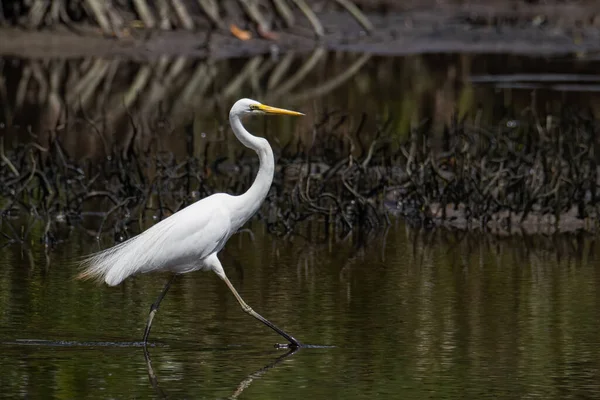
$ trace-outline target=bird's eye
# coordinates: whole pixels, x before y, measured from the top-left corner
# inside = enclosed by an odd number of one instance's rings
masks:
[[[250,105],[249,107],[250,111],[254,111],[258,110],[258,107],[255,105]]]

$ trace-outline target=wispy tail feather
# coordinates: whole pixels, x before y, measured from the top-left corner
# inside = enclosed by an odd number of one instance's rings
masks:
[[[90,280],[96,281],[100,281],[104,280],[102,274],[86,266],[85,266],[83,270],[75,276],[76,281],[77,280],[83,280],[85,281]]]
[[[76,275],[76,279],[81,280],[89,280],[99,282],[105,281],[108,285],[113,286],[117,285],[124,279],[131,274],[131,271],[119,271],[118,261],[120,257],[121,250],[125,248],[129,242],[135,239],[134,238],[110,248],[93,254],[82,260],[80,263],[81,272]],[[114,275],[119,275],[118,277]]]
[[[168,238],[172,238],[168,233],[178,220],[174,216],[180,214],[175,214],[140,234],[115,246],[91,255],[83,260],[80,264],[82,271],[77,275],[77,279],[103,281],[110,286],[116,286],[128,277],[138,273],[151,271],[166,265],[167,260],[163,257],[166,253],[162,250],[170,243]]]

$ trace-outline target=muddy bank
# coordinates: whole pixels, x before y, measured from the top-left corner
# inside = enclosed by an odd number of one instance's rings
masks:
[[[38,58],[96,56],[135,59],[155,59],[163,55],[221,59],[262,54],[275,55],[292,51],[300,53],[319,47],[330,50],[367,53],[375,55],[392,55],[422,53],[472,53],[476,52],[542,55],[577,54],[581,57],[595,57],[600,50],[600,20],[594,7],[567,5],[547,7],[531,7],[524,9],[448,5],[431,10],[415,9],[403,12],[371,13],[366,14],[374,27],[372,34],[366,34],[356,19],[344,12],[323,12],[318,15],[325,32],[321,38],[315,37],[311,25],[301,19],[291,28],[277,31],[277,41],[254,37],[247,41],[240,41],[225,30],[200,29],[167,31],[129,28],[118,37],[108,37],[100,33],[99,29],[88,25],[79,25],[74,29],[56,27],[39,31],[5,27],[0,30],[0,55]]]

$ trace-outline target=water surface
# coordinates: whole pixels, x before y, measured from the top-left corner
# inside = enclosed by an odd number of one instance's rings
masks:
[[[335,345],[334,349],[303,349],[277,363],[285,351],[272,348],[280,338],[243,313],[223,283],[212,273],[192,273],[175,282],[155,320],[150,354],[159,389],[171,398],[225,398],[238,395],[242,398],[343,398],[347,399],[388,398],[590,398],[600,396],[599,287],[600,276],[595,259],[597,244],[578,237],[554,243],[551,238],[506,240],[420,234],[398,224],[379,236],[362,243],[352,238],[334,243],[315,244],[303,238],[279,239],[265,233],[262,224],[253,224],[254,238],[244,233],[234,236],[221,257],[231,280],[252,307],[306,343]],[[0,251],[0,370],[0,389],[5,395],[38,398],[141,398],[161,395],[150,382],[143,351],[139,346],[148,308],[167,278],[161,274],[134,277],[113,288],[72,280],[77,269],[67,261],[94,249],[96,242],[80,239],[61,245],[47,267],[42,251],[14,244]]]
[[[100,244],[78,225],[48,255],[39,242],[40,232],[28,236],[15,220],[3,219],[0,231],[11,235],[0,237],[0,391],[6,397],[50,398],[146,398],[165,395],[172,398],[332,398],[355,399],[390,398],[546,398],[600,398],[600,275],[595,257],[599,249],[594,239],[580,236],[499,238],[447,233],[421,234],[392,219],[392,228],[364,239],[364,232],[344,239],[323,238],[319,227],[287,238],[274,237],[259,220],[232,238],[220,256],[229,277],[246,301],[257,311],[304,342],[335,347],[301,350],[282,359],[285,352],[272,347],[281,339],[243,312],[224,284],[212,273],[191,273],[176,281],[157,314],[151,336],[152,377],[139,343],[150,306],[168,278],[160,274],[134,277],[113,288],[74,280],[74,259],[113,244],[115,238],[103,237]],[[413,127],[426,121],[438,133],[457,115],[485,127],[518,119],[521,113],[558,114],[567,106],[598,112],[597,61],[474,55],[432,55],[381,59],[349,54],[331,54],[318,59],[304,81],[278,94],[268,89],[269,81],[290,79],[307,60],[258,58],[227,61],[168,59],[148,64],[98,58],[78,60],[3,60],[0,135],[17,140],[59,138],[67,153],[75,158],[95,154],[99,159],[110,146],[126,146],[135,137],[137,150],[160,142],[159,150],[200,158],[239,157],[239,145],[219,127],[225,123],[227,109],[236,98],[249,96],[306,112],[308,117],[292,126],[285,120],[276,127],[255,122],[278,151],[294,140],[312,141],[313,128],[326,114],[339,113],[339,136],[357,138],[353,144],[368,144],[386,119],[391,137],[406,138]],[[8,244],[6,237],[24,237],[24,242]],[[191,152],[187,145],[190,130],[196,138]],[[288,69],[276,70],[285,61]]]

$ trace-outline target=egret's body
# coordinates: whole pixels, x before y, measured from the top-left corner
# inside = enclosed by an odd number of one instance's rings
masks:
[[[85,279],[89,278],[102,280],[111,286],[117,285],[131,275],[155,271],[170,271],[174,274],[151,309],[144,337],[144,344],[146,344],[153,318],[175,275],[198,270],[213,271],[227,284],[244,310],[268,326],[287,339],[292,347],[299,347],[301,343],[255,312],[244,302],[228,279],[217,256],[228,240],[246,221],[254,215],[267,195],[272,182],[274,170],[274,160],[271,148],[266,139],[252,136],[242,125],[240,116],[252,114],[269,114],[302,115],[296,112],[266,106],[249,99],[241,99],[235,103],[230,112],[230,123],[237,138],[246,146],[256,151],[259,157],[260,165],[259,171],[253,184],[244,194],[237,196],[222,193],[218,193],[202,199],[170,216],[137,236],[127,241],[89,257],[82,263],[84,268],[79,277]]]

